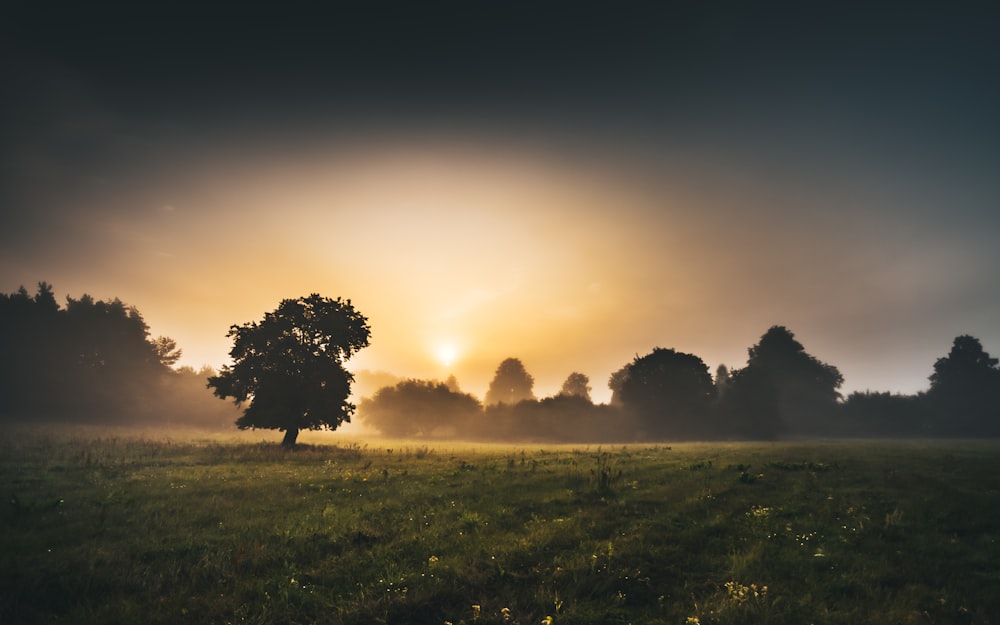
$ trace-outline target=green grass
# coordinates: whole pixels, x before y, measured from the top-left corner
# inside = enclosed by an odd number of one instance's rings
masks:
[[[277,445],[125,436],[102,438],[13,430],[0,442],[0,481],[5,501],[0,519],[0,623],[523,623],[840,623],[995,623],[1000,621],[1000,442],[851,442],[642,445],[605,447],[430,446],[377,442],[315,446],[288,453]]]

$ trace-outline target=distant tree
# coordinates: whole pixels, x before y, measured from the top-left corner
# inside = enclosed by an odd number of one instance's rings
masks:
[[[610,401],[610,405],[618,407],[622,407],[621,392],[623,387],[628,377],[629,366],[628,364],[611,374],[608,381],[608,387],[612,392]]]
[[[205,366],[197,370],[189,366],[182,366],[171,371],[162,385],[163,396],[161,401],[165,409],[163,423],[173,426],[193,427],[216,430],[231,428],[233,423],[240,415],[238,408],[230,403],[220,402],[206,386],[207,379],[218,374],[212,367]]]
[[[728,368],[725,364],[721,364],[717,367],[714,380],[714,384],[716,389],[716,394],[719,398],[724,395],[731,381],[731,375]]]
[[[230,354],[234,365],[224,367],[218,376],[209,377],[208,384],[219,398],[233,397],[238,407],[250,401],[236,424],[240,429],[254,428],[277,429],[285,432],[282,445],[294,447],[300,430],[336,429],[342,422],[348,422],[356,407],[348,401],[353,375],[344,368],[344,362],[369,343],[370,331],[366,318],[354,309],[350,300],[332,299],[312,294],[308,297],[282,300],[275,312],[267,313],[262,321],[231,326],[228,336],[233,338],[234,344]]]
[[[969,335],[963,335],[955,338],[949,354],[935,362],[927,398],[935,415],[934,432],[950,435],[1000,435],[1000,370],[997,359],[990,356],[983,348],[979,340]]]
[[[904,437],[928,434],[924,403],[924,397],[920,395],[908,395],[866,391],[851,393],[843,403],[840,410],[842,414],[837,420],[829,434],[847,437]]]
[[[98,301],[86,294],[78,299],[67,297],[66,309],[60,309],[49,283],[39,282],[37,294],[31,298],[23,287],[13,294],[0,297],[0,413],[50,419],[101,422],[133,422],[154,417],[164,410],[162,388],[179,353],[173,341],[165,337],[150,340],[148,327],[137,309],[126,305],[119,300]]]
[[[457,393],[462,393],[458,382],[456,376],[453,374],[446,379],[445,384],[452,392]]]
[[[501,362],[489,387],[485,399],[485,404],[490,405],[502,403],[509,404],[515,404],[524,400],[534,400],[533,388],[534,380],[532,376],[528,374],[522,362],[516,358],[508,358]]]
[[[634,428],[623,426],[621,411],[606,405],[596,405],[582,396],[559,394],[539,400],[524,400],[513,405],[504,403],[486,406],[482,417],[470,432],[470,437],[491,440],[549,442],[613,442],[634,440]]]
[[[482,409],[480,402],[471,395],[452,390],[446,383],[409,379],[390,387],[385,387],[376,392],[373,397],[362,399],[358,409],[359,416],[383,435],[398,437],[444,435],[454,436],[468,430],[475,417]]]
[[[558,395],[562,396],[579,397],[591,402],[589,378],[584,373],[572,372],[564,382]]]
[[[624,407],[638,416],[647,436],[660,437],[665,436],[688,437],[702,435],[711,400],[715,397],[715,388],[707,366],[700,357],[671,349],[655,348],[651,353],[635,359],[628,367],[628,374],[622,384],[620,395]]]
[[[807,353],[791,332],[782,326],[773,326],[761,338],[757,345],[750,347],[747,367],[734,371],[724,403],[735,435],[752,438],[773,438],[786,429],[791,429],[800,433],[821,433],[830,429],[830,420],[835,418],[839,394],[838,390],[844,379],[836,367],[824,363]]]
[[[157,359],[161,364],[167,367],[173,367],[179,360],[182,355],[182,350],[178,348],[176,342],[168,337],[160,336],[150,341]]]

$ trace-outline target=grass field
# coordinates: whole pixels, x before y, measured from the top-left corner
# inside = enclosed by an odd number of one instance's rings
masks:
[[[5,498],[0,531],[0,623],[483,623],[789,623],[1000,623],[1000,442],[862,442],[744,443],[569,447],[339,443],[286,451],[272,444],[127,435],[65,434],[7,430],[0,446],[0,480]]]

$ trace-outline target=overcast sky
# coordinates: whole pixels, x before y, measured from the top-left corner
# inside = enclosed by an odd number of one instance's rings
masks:
[[[283,298],[312,294],[350,298],[372,324],[372,344],[351,366],[422,378],[456,374],[464,389],[481,396],[502,358],[521,357],[542,395],[554,393],[572,370],[590,375],[596,399],[605,400],[609,373],[657,346],[695,353],[711,367],[745,365],[746,351],[772,325],[786,325],[814,356],[841,369],[846,390],[918,391],[958,334],[973,334],[994,354],[1000,353],[1000,22],[995,4],[688,2],[651,9],[498,3],[363,3],[371,9],[306,8],[302,5],[54,4],[11,2],[0,17],[3,96],[0,103],[0,292],[47,281],[63,296],[117,297],[139,308],[154,333],[177,339],[190,366],[227,364],[227,326],[259,319]]]

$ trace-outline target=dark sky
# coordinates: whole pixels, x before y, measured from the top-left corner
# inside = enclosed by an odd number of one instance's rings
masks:
[[[505,355],[520,356],[554,387],[574,368],[585,368],[599,389],[611,371],[656,345],[698,353],[710,364],[741,366],[747,349],[771,324],[787,324],[814,355],[842,368],[850,388],[917,391],[956,335],[969,332],[1000,353],[1000,254],[996,245],[1000,227],[1000,11],[995,3],[683,2],[645,6],[489,3],[204,4],[7,2],[0,15],[3,98],[0,104],[0,287],[5,292],[48,279],[60,294],[118,296],[142,309],[154,332],[175,337],[195,364],[223,364],[226,326],[252,318],[303,289],[364,299],[385,330],[366,366],[425,376],[415,345],[392,352],[408,333],[464,345],[474,393]],[[453,239],[481,273],[481,284],[446,264],[434,264],[399,233],[375,232],[394,221],[394,209],[440,225],[419,234],[435,244]],[[389,294],[412,299],[419,292],[460,312],[418,315],[406,331]],[[259,277],[278,264],[286,276],[310,273],[302,247],[329,245],[328,272],[305,281]],[[576,351],[543,343],[548,322],[564,329],[563,304],[583,336]],[[383,185],[437,207],[388,208]],[[349,207],[338,192],[366,175],[374,187]],[[503,281],[504,253],[531,258]],[[594,206],[568,197],[591,184]],[[327,227],[327,244],[295,234]],[[267,267],[234,264],[239,254],[252,255]],[[488,330],[514,317],[525,319],[507,332]],[[365,252],[388,258],[380,275]],[[142,250],[173,261],[165,266],[142,256]],[[257,300],[240,283],[260,282]],[[396,282],[428,282],[412,293]],[[442,185],[413,187],[415,177]],[[468,214],[490,214],[484,226]]]

